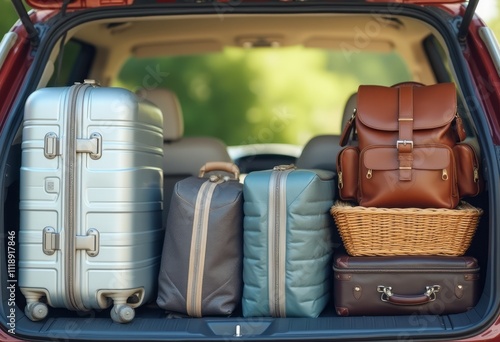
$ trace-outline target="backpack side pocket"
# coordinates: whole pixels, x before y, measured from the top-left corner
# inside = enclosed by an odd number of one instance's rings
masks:
[[[337,165],[338,181],[339,195],[342,200],[349,201],[357,201],[358,193],[359,162],[359,149],[354,146],[349,146],[341,150],[337,157]]]
[[[478,195],[481,191],[483,187],[483,180],[481,176],[479,161],[475,149],[470,144],[464,143],[459,143],[453,147],[453,150],[455,157],[457,172],[458,187],[460,198],[465,197],[470,197]]]

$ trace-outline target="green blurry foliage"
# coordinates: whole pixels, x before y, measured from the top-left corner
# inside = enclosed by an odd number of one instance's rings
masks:
[[[0,27],[1,37],[5,33],[9,31],[18,18],[17,13],[16,13],[12,4],[11,0],[0,0],[0,10],[1,16],[0,23]]]
[[[389,85],[409,79],[407,68],[396,55],[371,53],[355,54],[297,47],[261,48],[254,49],[226,48],[222,52],[199,56],[181,56],[156,59],[130,59],[124,66],[115,85],[126,87],[133,90],[140,88],[162,87],[170,89],[178,95],[184,114],[186,136],[208,135],[219,137],[228,145],[259,143],[289,143],[302,145],[314,135],[340,133],[343,110],[348,97],[355,92],[359,84],[365,83]],[[151,82],[151,70],[156,70],[157,80]]]

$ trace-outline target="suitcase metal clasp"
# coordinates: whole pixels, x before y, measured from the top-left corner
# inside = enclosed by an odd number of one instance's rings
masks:
[[[92,257],[97,256],[99,252],[99,232],[96,228],[92,228],[87,231],[87,235],[76,235],[76,250],[85,250],[88,255]],[[53,255],[56,250],[60,250],[61,246],[60,239],[60,234],[56,232],[53,227],[48,226],[43,229],[43,236],[42,247],[44,254],[49,255]]]
[[[48,159],[53,159],[60,154],[59,141],[57,134],[53,132],[50,132],[45,135],[44,140],[44,156]]]
[[[101,134],[95,132],[91,134],[89,139],[77,139],[77,144],[76,153],[89,153],[90,158],[96,160],[102,157],[102,138]]]
[[[48,226],[43,229],[42,246],[42,247],[44,254],[48,255],[52,255],[56,252],[55,251],[60,249],[60,234],[55,232],[55,228]]]
[[[85,250],[88,255],[92,257],[97,256],[99,252],[99,232],[96,228],[91,228],[87,231],[87,235],[76,235],[76,250]]]

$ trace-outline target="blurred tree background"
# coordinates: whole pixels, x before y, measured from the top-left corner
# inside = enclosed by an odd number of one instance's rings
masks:
[[[340,133],[342,113],[348,97],[355,92],[360,83],[382,84],[389,85],[410,79],[410,75],[398,56],[391,53],[353,54],[347,57],[344,52],[338,52],[295,46],[291,47],[246,49],[242,48],[225,48],[222,52],[199,56],[182,56],[157,59],[131,59],[125,65],[115,85],[131,89],[161,87],[170,89],[178,95],[184,114],[186,136],[210,135],[219,137],[229,145],[284,142],[302,145],[313,135],[330,133]],[[160,76],[155,83],[150,81],[152,69]]]
[[[2,32],[2,37],[5,32],[9,31],[17,19],[18,17],[16,13],[12,4],[11,0],[0,0],[0,11],[1,15],[0,24],[0,32]]]

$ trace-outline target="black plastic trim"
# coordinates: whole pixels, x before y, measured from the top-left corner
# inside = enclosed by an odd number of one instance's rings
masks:
[[[459,29],[458,34],[458,38],[461,43],[465,42],[469,30],[469,26],[472,20],[476,10],[476,8],[479,2],[479,0],[470,0],[468,3],[467,8],[460,26]]]
[[[423,43],[423,47],[425,51],[434,74],[438,83],[451,82],[451,78],[440,54],[438,50],[438,43],[435,37],[431,35],[424,39]]]
[[[33,47],[37,47],[40,41],[39,33],[35,26],[31,20],[23,3],[21,0],[11,0],[14,7],[25,29],[28,34],[28,38],[30,41]]]

